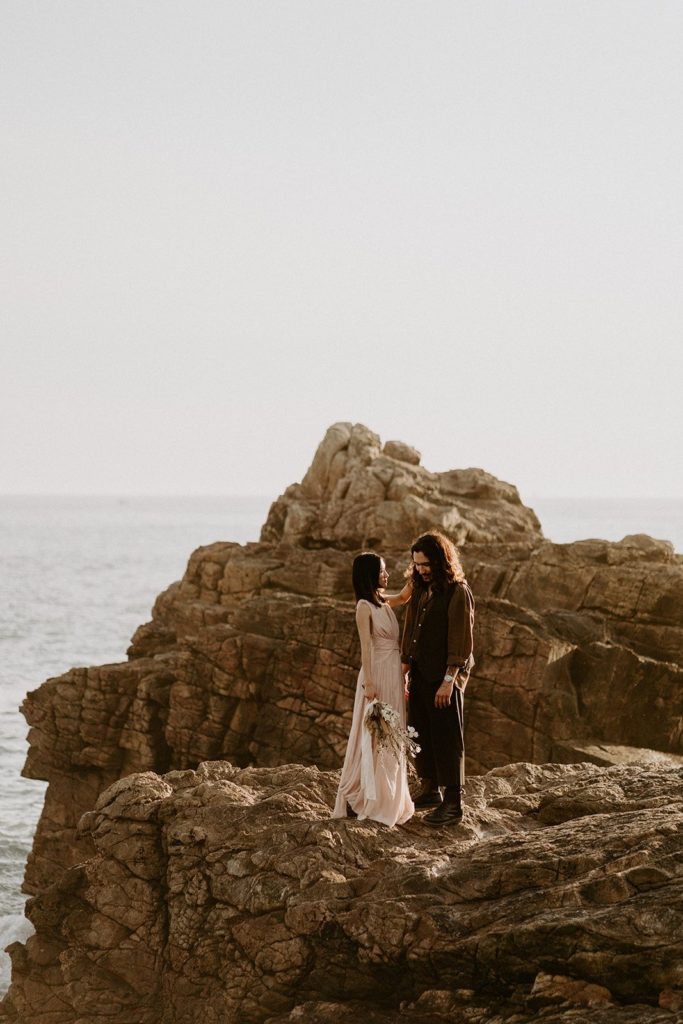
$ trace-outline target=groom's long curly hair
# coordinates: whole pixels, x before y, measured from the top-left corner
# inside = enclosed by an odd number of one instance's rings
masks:
[[[438,531],[431,531],[416,538],[411,547],[411,555],[420,552],[425,555],[431,564],[432,574],[432,585],[435,590],[442,590],[454,582],[467,582],[457,549],[450,539]],[[415,567],[411,565],[405,572],[405,577],[412,580],[415,589],[423,589],[425,585]]]

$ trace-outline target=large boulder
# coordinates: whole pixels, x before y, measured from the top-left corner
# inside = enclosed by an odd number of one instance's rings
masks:
[[[470,781],[465,819],[459,827],[435,831],[415,817],[407,826],[389,830],[377,822],[329,819],[338,775],[312,767],[240,768],[214,761],[194,771],[133,775],[104,791],[80,825],[95,853],[27,905],[36,935],[11,947],[14,982],[4,1005],[5,1019],[25,1024],[314,1024],[364,1020],[380,1024],[454,1022],[458,1024],[673,1024],[683,1007],[683,775],[678,768],[658,767],[509,764]]]
[[[272,505],[260,539],[273,543],[284,540],[305,548],[333,547],[348,550],[371,547],[406,549],[417,535],[435,527],[450,535],[456,543],[512,542],[541,536],[540,525],[532,510],[522,505],[516,488],[479,469],[456,470],[433,474],[421,466],[419,452],[400,442],[388,441],[383,448],[379,437],[363,426],[340,422],[329,429],[301,483],[293,485]]]

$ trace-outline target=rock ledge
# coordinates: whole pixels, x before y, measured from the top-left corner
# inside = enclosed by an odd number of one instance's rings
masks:
[[[470,781],[465,822],[458,829],[435,831],[416,819],[393,831],[373,822],[329,820],[338,775],[300,766],[244,770],[214,761],[194,771],[133,775],[109,787],[80,825],[94,843],[95,856],[67,872],[56,886],[28,903],[37,935],[11,948],[15,981],[5,1007],[6,1019],[24,1024],[238,1024],[355,1020],[358,1007],[371,1023],[451,1021],[473,1024],[598,1021],[604,1024],[672,1022],[683,994],[683,771],[669,768],[509,765]]]

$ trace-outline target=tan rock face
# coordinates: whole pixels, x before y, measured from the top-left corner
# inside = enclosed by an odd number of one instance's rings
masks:
[[[516,764],[470,780],[464,824],[437,832],[415,819],[401,828],[329,817],[338,776],[312,767],[240,768],[213,762],[193,771],[132,775],[106,790],[80,825],[95,853],[28,904],[36,935],[11,949],[15,981],[4,1007],[6,1019],[27,1024],[194,1024],[244,1024],[329,1021],[424,1022],[446,1020],[480,1024],[562,1022],[671,1024],[683,984],[683,778],[679,769]]]
[[[459,544],[515,541],[541,537],[540,525],[533,512],[521,504],[517,490],[479,469],[431,473],[419,465],[420,453],[399,442],[389,442],[382,448],[379,437],[361,425],[340,423],[329,429],[302,483],[293,485],[273,504],[260,538],[271,544],[284,541],[307,548],[331,547],[349,550],[371,547],[406,549],[420,533],[435,528],[443,530]]]
[[[421,467],[416,451],[396,441],[385,444],[366,427],[337,424],[328,431],[306,476],[273,504],[259,544],[213,543],[192,553],[185,575],[157,598],[152,620],[137,630],[126,663],[73,670],[28,695],[23,708],[31,728],[26,774],[50,782],[26,877],[27,891],[37,892],[93,851],[90,837],[76,837],[76,823],[109,784],[134,772],[194,768],[202,761],[226,758],[241,766],[298,762],[332,770],[340,765],[348,732],[359,657],[350,584],[350,563],[357,547],[373,544],[384,554],[398,590],[414,535],[437,524],[462,542],[462,555],[477,598],[476,664],[466,700],[469,772],[480,772],[513,761],[650,761],[683,754],[683,689],[681,685],[683,568],[667,543],[636,535],[615,545],[600,540],[557,546],[544,540],[533,512],[521,504],[515,488],[473,468],[434,474]]]

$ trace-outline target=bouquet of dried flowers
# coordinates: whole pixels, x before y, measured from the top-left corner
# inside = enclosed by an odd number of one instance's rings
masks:
[[[409,774],[416,775],[415,770],[411,760],[421,749],[416,741],[418,736],[417,731],[411,726],[404,727],[401,722],[399,712],[389,704],[376,699],[369,703],[364,713],[363,726],[373,741],[382,762],[386,751],[392,754],[398,761],[405,760]]]

